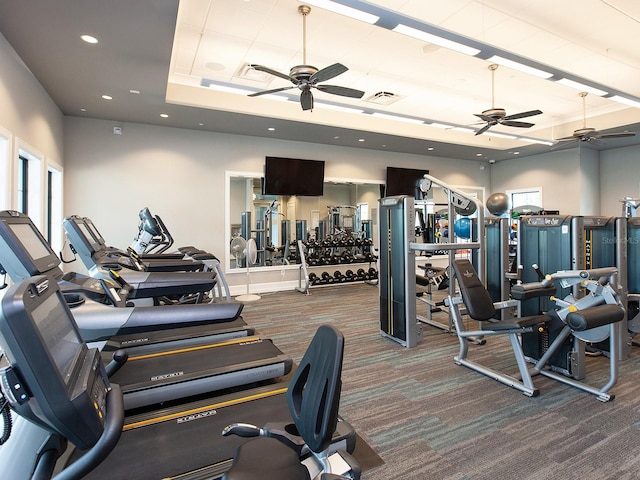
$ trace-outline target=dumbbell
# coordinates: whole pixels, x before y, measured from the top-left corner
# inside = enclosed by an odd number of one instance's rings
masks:
[[[321,276],[322,280],[326,283],[333,283],[334,280],[332,276],[327,271],[323,271],[321,274]]]
[[[356,276],[358,280],[362,280],[366,278],[366,273],[364,269],[360,268],[357,271]]]
[[[373,267],[370,267],[368,271],[369,277],[371,279],[376,279],[378,278],[378,274],[377,270]]]
[[[345,281],[352,281],[356,279],[356,277],[354,273],[351,269],[347,269],[345,273]]]
[[[333,275],[335,283],[336,282],[344,282],[346,279],[345,275],[341,272],[338,270],[336,270]]]
[[[319,280],[317,275],[316,274],[312,272],[313,273],[310,273],[308,277],[309,281],[309,283],[313,285],[317,284]]]

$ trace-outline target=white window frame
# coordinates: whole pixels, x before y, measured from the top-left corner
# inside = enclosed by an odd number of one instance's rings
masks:
[[[17,164],[20,156],[26,157],[28,161],[27,166],[29,175],[28,182],[29,210],[28,215],[39,230],[43,233],[44,223],[45,202],[46,200],[44,179],[46,176],[46,164],[44,155],[39,151],[20,138],[15,138],[13,161],[14,166],[13,185],[13,203],[15,206],[19,205],[19,199],[17,186],[19,181]]]
[[[12,205],[12,170],[12,166],[11,157],[13,137],[11,132],[0,126],[0,193],[0,210],[4,210],[11,209]]]

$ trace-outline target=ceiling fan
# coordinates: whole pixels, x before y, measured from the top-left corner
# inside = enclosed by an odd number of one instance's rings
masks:
[[[492,108],[484,111],[480,114],[473,114],[487,123],[474,134],[479,135],[485,132],[490,128],[498,124],[514,127],[529,128],[533,126],[533,123],[514,121],[515,120],[540,114],[543,112],[539,110],[534,110],[511,115],[506,115],[506,111],[502,108],[496,108],[494,105],[494,79],[495,71],[498,67],[498,64],[493,64],[488,67],[491,72],[492,78]]]
[[[618,138],[635,136],[636,132],[619,132],[603,133],[586,126],[586,100],[587,92],[580,92],[578,95],[582,98],[583,114],[583,124],[582,128],[575,130],[571,136],[556,139],[556,144],[567,142],[586,142],[609,138]]]
[[[306,17],[312,9],[306,5],[302,5],[298,7],[298,12],[303,16],[303,64],[292,67],[288,75],[274,70],[264,66],[255,64],[250,65],[251,68],[291,81],[294,85],[254,93],[249,95],[251,97],[274,93],[291,89],[297,88],[301,91],[300,98],[300,102],[303,110],[313,110],[313,95],[310,89],[315,88],[320,91],[336,95],[354,98],[362,98],[364,92],[359,90],[333,85],[320,85],[319,83],[333,78],[347,71],[347,67],[339,63],[334,64],[319,70],[315,67],[307,64],[306,59]]]

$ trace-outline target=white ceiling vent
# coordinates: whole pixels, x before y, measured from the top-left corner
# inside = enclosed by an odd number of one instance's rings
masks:
[[[366,98],[364,101],[381,105],[389,105],[403,98],[402,96],[393,93],[391,92],[381,91],[371,96]]]
[[[252,64],[242,63],[238,68],[234,74],[234,77],[261,83],[267,84],[272,81],[274,77],[268,73],[257,70],[252,68]]]

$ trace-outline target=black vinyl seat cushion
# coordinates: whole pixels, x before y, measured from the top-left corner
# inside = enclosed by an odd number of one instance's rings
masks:
[[[300,462],[298,454],[292,449],[275,438],[265,437],[260,437],[242,444],[237,450],[234,457],[233,468],[227,472],[223,478],[227,480],[256,480],[258,474],[261,478],[267,479],[290,480],[310,480],[309,470]]]

